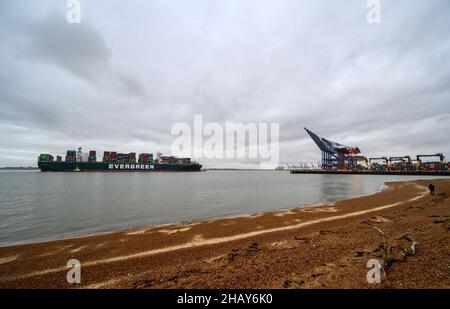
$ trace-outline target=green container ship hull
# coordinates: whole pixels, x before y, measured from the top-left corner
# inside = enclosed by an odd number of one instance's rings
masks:
[[[178,163],[174,164],[166,163],[118,163],[96,162],[43,162],[39,161],[38,166],[43,173],[48,171],[55,172],[175,172],[200,171],[202,166],[201,164],[195,163],[182,164]]]

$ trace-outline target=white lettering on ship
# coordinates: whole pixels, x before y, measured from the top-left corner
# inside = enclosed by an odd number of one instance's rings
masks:
[[[154,165],[144,164],[109,164],[108,168],[112,170],[121,170],[125,169],[126,170],[130,169],[145,170],[152,170],[154,169]]]

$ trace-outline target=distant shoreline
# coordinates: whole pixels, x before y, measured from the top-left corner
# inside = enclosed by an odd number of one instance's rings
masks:
[[[0,170],[39,170],[39,168],[37,167],[0,167]]]

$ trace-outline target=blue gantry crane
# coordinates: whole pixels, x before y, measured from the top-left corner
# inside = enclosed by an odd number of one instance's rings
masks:
[[[367,159],[362,156],[357,156],[362,151],[357,147],[352,147],[344,145],[338,143],[319,136],[306,128],[304,128],[322,152],[322,169],[327,169],[350,170],[355,169],[358,162],[364,160],[367,164]]]

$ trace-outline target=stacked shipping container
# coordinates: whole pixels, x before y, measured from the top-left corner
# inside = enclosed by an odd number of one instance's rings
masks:
[[[96,151],[94,150],[90,150],[89,153],[88,162],[96,162]]]
[[[153,154],[149,153],[141,153],[139,156],[138,163],[152,163],[153,161]]]
[[[53,162],[54,160],[53,156],[49,154],[40,154],[39,159],[40,161],[45,162]]]
[[[160,161],[161,163],[180,164],[189,164],[191,163],[191,159],[189,158],[180,158],[173,156],[162,156],[160,157]]]
[[[76,151],[74,150],[68,150],[66,156],[66,162],[75,162],[76,160]]]
[[[109,162],[128,163],[136,163],[136,153],[132,152],[127,154],[114,152],[112,151],[105,151],[103,157],[103,162]]]
[[[180,158],[173,156],[164,156],[160,155],[155,159],[153,153],[140,153],[137,161],[135,152],[127,153],[119,153],[115,151],[104,151],[102,161],[105,163],[149,163],[172,164],[192,164],[191,158]],[[67,153],[65,159],[66,162],[82,162],[97,163],[97,152],[94,150],[90,150],[89,153],[82,153],[80,148],[78,152],[74,150],[67,150]],[[46,162],[51,162],[55,159],[49,154],[41,154],[39,157],[39,161]],[[62,157],[57,155],[56,162],[62,162]],[[79,156],[82,159],[78,159]]]

